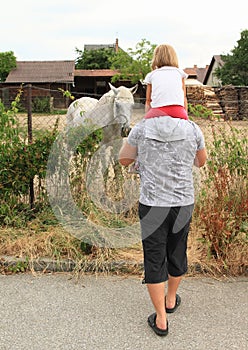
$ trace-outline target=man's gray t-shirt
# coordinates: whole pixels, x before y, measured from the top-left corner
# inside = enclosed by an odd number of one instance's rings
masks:
[[[194,203],[194,192],[193,175],[192,171],[195,157],[197,151],[205,147],[203,134],[198,125],[191,121],[164,116],[148,119],[144,119],[135,126],[131,131],[128,137],[127,142],[131,145],[137,147],[140,179],[140,203],[150,206],[161,206],[165,207],[180,206],[186,206]]]

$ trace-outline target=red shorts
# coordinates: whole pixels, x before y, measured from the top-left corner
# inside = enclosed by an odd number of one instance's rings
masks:
[[[178,118],[188,120],[188,116],[186,111],[184,107],[179,105],[169,105],[171,106],[167,106],[152,108],[147,112],[144,118],[147,119],[162,116],[170,116],[174,118]]]

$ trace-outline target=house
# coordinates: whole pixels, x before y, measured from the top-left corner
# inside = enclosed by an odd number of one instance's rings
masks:
[[[82,69],[78,69],[74,71],[74,87],[72,88],[72,92],[75,97],[82,97],[79,95],[89,95],[98,98],[108,91],[110,89],[108,84],[111,82],[111,78],[115,75],[118,74],[118,70],[104,69],[96,69],[90,70]],[[119,84],[113,84],[116,86]],[[127,87],[128,81],[126,85]]]
[[[206,68],[200,68],[196,66],[198,65],[195,65],[191,68],[187,68],[183,69],[186,74],[188,74],[188,77],[185,82],[186,86],[188,85],[192,86],[193,85],[203,85],[204,78],[207,70],[208,68],[208,66],[204,67]]]
[[[216,69],[216,68],[221,67],[225,64],[224,63],[220,55],[214,55],[208,68],[202,84],[213,87],[218,87],[222,85],[221,82],[222,81],[218,79],[214,73]]]
[[[64,61],[17,61],[17,66],[9,74],[5,82],[0,85],[4,88],[0,90],[2,93],[0,96],[4,102],[13,100],[22,85],[23,89],[22,99],[25,105],[25,99],[27,96],[27,84],[32,84],[32,99],[36,97],[40,98],[45,97],[51,98],[53,102],[53,107],[58,108],[67,108],[66,102],[59,89],[67,90],[70,91],[72,86],[74,83],[74,78],[75,62],[68,60]]]
[[[111,83],[111,78],[120,72],[118,70],[104,69],[97,69],[83,70],[78,69],[74,71],[74,85],[71,90],[74,97],[77,98],[88,95],[95,98],[100,98],[104,94],[110,90],[109,83],[117,87],[123,85],[129,88],[134,87],[130,80],[122,80],[124,79],[119,80],[114,83]],[[138,90],[142,90],[141,83]],[[139,96],[139,92],[140,91],[136,92],[136,96]]]
[[[84,45],[84,50],[93,50],[108,49],[112,49],[116,52],[118,52],[119,49],[122,49],[120,48],[119,47],[119,42],[117,37],[116,40],[114,44],[88,44]]]

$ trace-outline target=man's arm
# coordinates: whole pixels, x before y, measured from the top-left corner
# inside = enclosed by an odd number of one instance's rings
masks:
[[[137,147],[133,146],[132,146],[126,141],[125,141],[119,153],[119,163],[124,166],[127,166],[133,163],[137,156]]]
[[[207,155],[206,150],[205,148],[202,149],[197,151],[194,162],[194,165],[197,167],[201,167],[205,165],[207,159]]]

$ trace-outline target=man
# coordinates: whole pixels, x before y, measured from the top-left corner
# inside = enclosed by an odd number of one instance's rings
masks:
[[[148,317],[148,324],[157,335],[164,336],[168,335],[168,322],[165,313],[174,313],[182,301],[177,292],[182,277],[187,272],[187,240],[194,204],[193,165],[200,167],[204,165],[207,158],[203,135],[199,127],[191,121],[164,116],[150,119],[144,119],[133,128],[119,153],[119,161],[121,165],[128,166],[135,161],[140,175],[140,185],[139,214],[141,229],[144,258],[144,264],[145,276],[144,281],[147,285],[150,297],[156,311]],[[167,294],[165,298],[165,281],[168,281]]]

